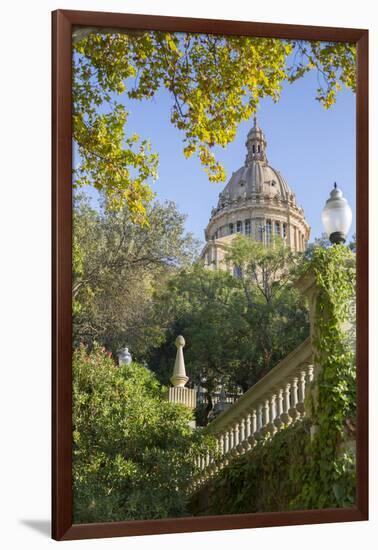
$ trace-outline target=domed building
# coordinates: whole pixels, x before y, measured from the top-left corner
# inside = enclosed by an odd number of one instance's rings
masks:
[[[255,116],[253,128],[249,131],[246,143],[247,153],[244,165],[234,173],[222,192],[220,193],[217,207],[212,209],[210,220],[205,230],[206,243],[201,256],[205,266],[211,269],[232,269],[226,263],[224,258],[229,244],[238,233],[248,236],[267,245],[272,242],[274,236],[280,236],[293,251],[300,252],[305,250],[310,234],[310,228],[305,218],[303,209],[297,204],[295,195],[279,171],[269,165],[266,156],[267,141],[263,132],[259,126]]]

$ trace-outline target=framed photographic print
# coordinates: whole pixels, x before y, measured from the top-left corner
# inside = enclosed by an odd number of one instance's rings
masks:
[[[53,177],[53,463],[52,496],[53,536],[56,540],[364,520],[368,519],[368,68],[368,30],[58,10],[53,13]]]

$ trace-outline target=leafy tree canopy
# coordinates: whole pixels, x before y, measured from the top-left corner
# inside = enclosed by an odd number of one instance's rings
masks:
[[[212,447],[213,443],[211,436],[204,435],[201,429],[193,430],[189,425],[192,416],[190,411],[182,405],[170,403],[165,398],[165,391],[150,371],[134,363],[117,368],[108,353],[97,345],[90,354],[82,345],[74,352],[73,365],[73,430],[74,522],[79,523],[86,522],[165,518],[186,515],[187,486],[195,474],[194,457]]]
[[[155,202],[149,205],[147,211],[151,224],[142,226],[134,224],[127,206],[119,211],[99,210],[92,207],[85,196],[77,195],[74,202],[73,258],[73,282],[74,346],[82,342],[91,346],[95,340],[114,353],[126,344],[132,348],[134,357],[140,357],[147,347],[158,342],[162,336],[160,325],[152,322],[153,295],[156,288],[164,284],[165,280],[177,269],[191,263],[197,254],[197,243],[184,229],[185,217],[178,212],[176,206],[170,202],[162,204]]]
[[[76,31],[74,43],[75,54],[73,71],[74,135],[80,158],[75,174],[75,186],[91,184],[105,195],[109,208],[118,209],[126,203],[135,222],[144,223],[148,220],[146,205],[153,196],[149,182],[157,177],[158,155],[152,152],[149,140],[134,133],[127,126],[129,100],[151,100],[160,89],[167,90],[172,99],[170,118],[172,124],[182,132],[185,157],[197,154],[211,181],[225,181],[225,170],[215,156],[215,146],[224,147],[234,139],[239,123],[250,118],[263,98],[269,97],[278,101],[284,80],[292,83],[313,69],[319,72],[319,83],[315,98],[327,109],[335,102],[337,92],[344,86],[355,90],[355,44],[291,41],[278,39],[181,33],[120,31],[91,29]]]
[[[293,271],[299,259],[279,241],[268,247],[245,237],[237,236],[229,247],[228,258],[231,263],[239,268],[237,277],[223,270],[211,271],[197,265],[188,270],[183,270],[171,279],[157,302],[157,313],[160,319],[169,319],[165,342],[151,354],[149,361],[152,369],[157,371],[162,380],[168,381],[173,360],[174,347],[171,345],[178,333],[183,333],[187,343],[185,354],[188,373],[193,383],[201,384],[211,394],[220,383],[233,392],[238,387],[245,391],[308,336],[308,322],[307,313],[297,292],[293,286]],[[209,410],[212,405],[210,394]]]

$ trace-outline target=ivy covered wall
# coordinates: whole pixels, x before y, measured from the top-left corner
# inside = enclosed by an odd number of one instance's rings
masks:
[[[314,361],[317,366],[317,374],[306,400],[307,418],[287,427],[272,437],[267,436],[256,443],[252,450],[231,462],[219,472],[218,476],[192,497],[190,507],[193,514],[220,514],[262,512],[352,506],[355,501],[355,471],[354,432],[356,409],[356,390],[354,348],[353,336],[346,328],[346,323],[350,322],[351,305],[355,299],[355,278],[354,255],[347,247],[340,245],[325,249],[316,246],[305,269],[315,280],[316,295],[313,338]]]

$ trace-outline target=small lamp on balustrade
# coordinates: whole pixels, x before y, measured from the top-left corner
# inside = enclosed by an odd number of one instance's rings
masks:
[[[125,365],[129,365],[132,361],[132,357],[128,348],[129,347],[123,347],[125,348],[121,348],[118,354],[118,365],[120,366]]]
[[[347,235],[350,229],[352,221],[352,211],[340,188],[338,188],[335,181],[334,188],[330,193],[330,197],[326,202],[321,215],[323,224],[328,237],[332,244],[343,244],[346,240]]]

